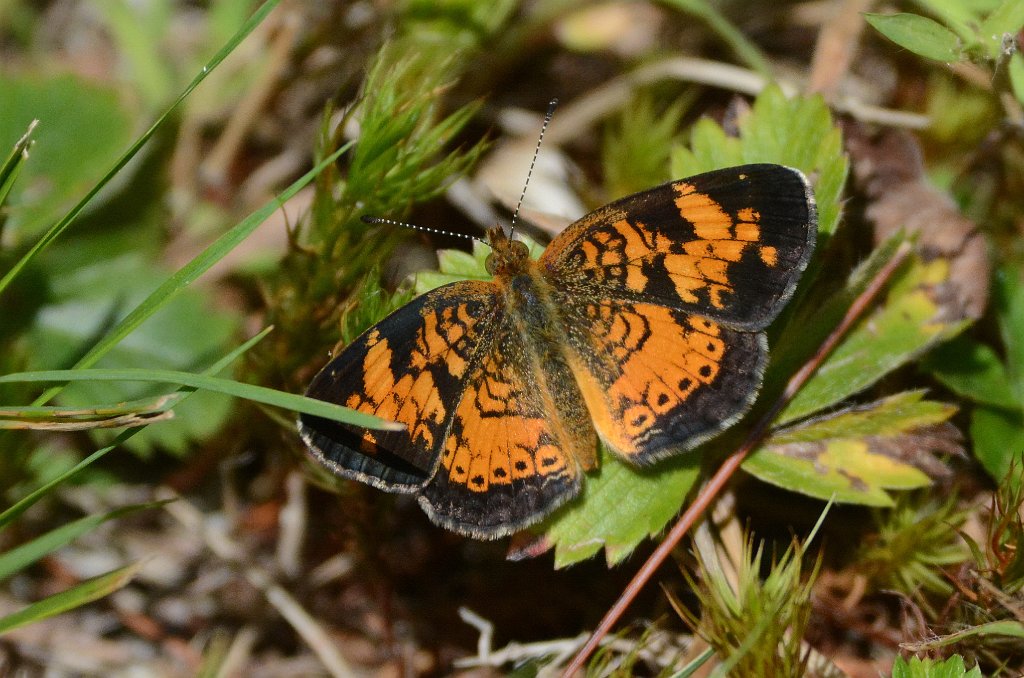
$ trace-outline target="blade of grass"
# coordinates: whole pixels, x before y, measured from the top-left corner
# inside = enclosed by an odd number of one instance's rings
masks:
[[[106,417],[127,414],[158,412],[165,411],[178,402],[176,394],[163,394],[157,396],[113,404],[96,406],[87,408],[58,406],[6,406],[0,405],[0,420],[17,418],[22,420],[51,419],[56,420],[83,417]]]
[[[138,427],[123,432],[117,436],[113,443],[94,452],[70,469],[51,480],[30,493],[0,514],[0,530],[3,529],[29,508],[59,485],[73,477],[90,465],[138,433],[144,427]],[[272,328],[267,328],[245,342],[209,367],[203,374],[212,375],[219,373],[269,334]],[[186,399],[195,389],[184,387],[177,394],[180,402]]]
[[[12,614],[0,619],[0,634],[65,612],[106,596],[128,584],[141,568],[143,560],[85,581],[65,591],[48,597]]]
[[[88,515],[60,526],[32,540],[0,554],[0,582],[24,568],[82,535],[94,529],[105,522],[139,511],[164,505],[167,500],[121,507],[103,514]]]
[[[0,167],[0,205],[3,205],[21,170],[28,157],[28,150],[31,144],[31,136],[39,120],[33,120],[26,132],[15,144],[9,156]]]
[[[757,47],[749,40],[715,7],[705,0],[662,0],[662,4],[669,6],[696,17],[704,21],[737,55],[750,68],[769,80],[773,79],[770,65]]]
[[[279,4],[280,0],[266,0],[220,51],[206,64],[172,104],[125,152],[97,184],[62,218],[48,230],[0,280],[0,294],[2,294],[22,269],[44,249],[64,232],[102,188],[131,160],[181,103],[241,42]]]
[[[281,193],[226,232],[164,282],[124,318],[74,365],[72,369],[81,369],[90,367],[140,325],[170,301],[250,235],[263,221],[351,147],[354,142],[349,142],[326,158]],[[59,386],[48,390],[32,403],[37,406],[44,404],[63,388]]]
[[[315,416],[363,427],[387,430],[399,430],[400,425],[335,404],[270,388],[207,375],[179,371],[136,368],[118,369],[78,369],[23,372],[0,376],[0,383],[106,381],[156,382],[173,384],[220,393]]]

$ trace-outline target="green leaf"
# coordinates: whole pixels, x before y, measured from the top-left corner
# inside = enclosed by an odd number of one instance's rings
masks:
[[[900,459],[899,451],[906,446],[923,447],[914,441],[913,431],[946,421],[956,411],[951,405],[923,400],[923,392],[907,392],[867,405],[816,418],[774,433],[743,465],[744,470],[762,480],[791,491],[826,500],[874,506],[889,506],[893,503],[886,489],[911,489],[931,484],[928,475]]]
[[[1007,376],[1005,368],[999,357],[992,348],[961,336],[943,344],[929,353],[921,365],[945,386],[958,395],[976,402],[1004,408],[1019,408],[1019,402]]]
[[[36,236],[80,195],[101,178],[105,167],[115,160],[119,150],[129,142],[133,120],[115,89],[68,74],[47,77],[41,74],[0,75],[0,96],[5,104],[0,107],[0,140],[17,139],[35,119],[39,121],[34,137],[33,162],[25,168],[19,188],[11,194],[11,212],[7,229],[13,242],[19,243]]]
[[[994,281],[992,305],[995,311],[1006,356],[1007,373],[1018,398],[1018,407],[1024,402],[1024,283],[1021,271],[1008,266],[997,271]]]
[[[201,374],[168,370],[126,368],[122,369],[82,369],[24,372],[0,376],[0,383],[33,382],[59,382],[116,381],[167,383],[238,397],[260,403],[362,427],[380,429],[392,429],[397,425],[380,418],[327,402],[269,388]]]
[[[266,0],[252,15],[225,46],[219,50],[201,70],[173,103],[113,164],[110,168],[69,211],[42,236],[0,280],[0,294],[4,293],[11,283],[28,264],[64,232],[92,200],[137,154],[177,107],[235,48],[247,35],[259,25],[269,12],[279,4],[280,0]],[[78,135],[70,139],[76,147],[83,141]],[[79,135],[86,136],[95,132],[91,129],[79,130]],[[102,121],[101,129],[110,126],[110,120]],[[54,151],[62,153],[67,149],[61,148]],[[90,163],[95,163],[95,158],[90,158]]]
[[[1004,410],[981,405],[974,409],[971,416],[970,431],[975,456],[993,479],[998,482],[1008,476],[1011,482],[1018,487],[1021,482],[1020,472],[1012,475],[1008,473],[1015,463],[1018,470],[1024,466],[1024,415],[1019,410]]]
[[[787,98],[777,86],[769,86],[756,98],[751,113],[739,120],[739,138],[730,137],[714,122],[704,119],[693,126],[689,149],[677,146],[672,153],[672,176],[682,177],[733,165],[762,162],[783,164],[800,170],[809,176],[816,176],[815,194],[819,213],[819,237],[828,237],[837,228],[841,204],[840,197],[848,171],[848,163],[843,152],[841,134],[832,121],[828,107],[820,96]]]
[[[1008,66],[1009,78],[1014,95],[1020,103],[1024,104],[1024,56],[1019,52],[1015,52],[1010,58]]]
[[[71,610],[103,597],[127,585],[143,566],[143,560],[133,564],[83,582],[67,590],[34,603],[19,611],[0,619],[0,634]]]
[[[878,31],[895,43],[923,57],[943,62],[954,62],[960,60],[963,46],[958,35],[932,19],[914,14],[904,13],[889,15],[866,13],[864,18]]]
[[[604,547],[608,565],[620,562],[643,540],[657,534],[678,513],[681,503],[689,494],[699,476],[699,455],[690,454],[662,463],[651,469],[638,469],[608,454],[603,454],[600,471],[587,475],[582,499],[572,503],[558,512],[536,529],[546,532],[547,539],[555,548],[555,566],[561,568],[591,557]]]
[[[42,308],[25,337],[36,349],[28,355],[23,369],[34,370],[73,364],[93,343],[171,276],[156,260],[149,242],[160,242],[155,236],[155,221],[141,220],[124,229],[102,234],[89,231],[63,239],[48,250],[40,259],[46,270],[54,272],[48,285],[50,303]],[[193,286],[177,295],[124,340],[112,346],[97,364],[105,368],[140,368],[192,370],[227,350],[242,321],[232,312],[214,312],[210,289]],[[147,457],[155,448],[181,456],[191,449],[191,443],[211,435],[223,425],[231,410],[231,401],[204,392],[179,407],[175,417],[132,438],[127,446],[136,453]],[[61,392],[60,403],[66,406],[88,408],[99,403],[118,402],[154,395],[153,385],[82,382]],[[102,444],[110,441],[110,431],[92,431],[92,438]]]
[[[970,672],[966,670],[963,658],[959,655],[955,655],[944,660],[925,659],[915,656],[908,661],[897,655],[893,665],[891,678],[984,678],[977,664]]]
[[[947,263],[939,259],[926,264],[913,258],[893,284],[885,301],[876,311],[864,317],[830,355],[776,420],[779,424],[795,420],[840,402],[848,397],[869,387],[891,371],[903,365],[932,346],[953,336],[964,327],[963,323],[952,325],[939,320],[940,311],[929,288],[946,279]]]
[[[493,277],[486,271],[485,262],[491,251],[489,244],[479,241],[474,241],[472,254],[459,250],[438,250],[439,271],[422,271],[414,274],[414,291],[418,295],[449,283],[467,279],[482,280],[489,280]],[[537,260],[544,251],[545,247],[527,236],[516,234],[515,238],[525,243],[529,249],[531,258]]]
[[[161,506],[168,502],[155,502],[128,506],[116,509],[104,514],[89,515],[58,527],[28,542],[0,554],[0,581],[4,580],[45,556],[104,523],[138,511]]]

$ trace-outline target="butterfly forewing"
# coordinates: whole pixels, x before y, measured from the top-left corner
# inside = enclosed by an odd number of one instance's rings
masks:
[[[309,396],[365,412],[405,425],[401,431],[373,431],[305,415],[300,416],[299,430],[314,456],[335,473],[391,491],[415,492],[433,477],[444,441],[473,362],[491,343],[494,334],[486,328],[495,317],[497,306],[495,286],[491,283],[464,281],[441,287],[417,298],[375,325],[334,358],[314,379],[307,392]]]
[[[720,170],[665,184],[606,205],[571,225],[546,250],[540,261],[555,286],[584,295],[655,303],[702,315],[736,328],[758,330],[769,324],[792,294],[793,289],[812,252],[816,233],[816,216],[812,192],[801,172],[778,165],[748,165]]]

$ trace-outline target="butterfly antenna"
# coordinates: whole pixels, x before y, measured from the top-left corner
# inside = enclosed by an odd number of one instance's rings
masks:
[[[531,177],[533,172],[545,132],[553,116],[554,111],[558,104],[558,98],[552,98],[549,103],[531,162],[523,189],[513,215],[510,227],[510,238],[513,231]]]
[[[430,233],[448,236],[466,238],[487,244],[485,240],[471,235],[449,231],[427,227],[385,218],[363,215],[360,220],[368,224],[386,224],[405,227]]]

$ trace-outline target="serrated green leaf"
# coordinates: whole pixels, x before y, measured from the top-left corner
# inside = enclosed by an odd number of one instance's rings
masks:
[[[1008,65],[1008,69],[1011,86],[1013,92],[1018,101],[1024,104],[1024,56],[1018,51],[1011,56]]]
[[[966,670],[963,658],[959,655],[955,655],[944,660],[925,659],[915,656],[908,661],[897,655],[893,665],[892,678],[984,678],[977,664],[970,672]]]
[[[945,386],[958,395],[976,402],[1004,408],[1019,408],[1019,402],[1007,376],[1005,368],[999,357],[992,348],[961,336],[938,347],[928,354],[922,365]]]
[[[699,477],[699,456],[692,454],[660,464],[654,469],[640,470],[608,454],[603,454],[599,472],[586,475],[583,498],[562,509],[538,528],[546,533],[548,541],[555,547],[555,566],[561,568],[591,557],[604,547],[609,565],[622,561],[641,541],[658,533],[678,512],[681,504]]]
[[[943,62],[954,62],[960,59],[963,47],[959,36],[941,24],[929,18],[913,14],[903,13],[888,15],[868,13],[864,15],[867,22],[886,37],[898,45],[921,56]]]
[[[833,124],[828,107],[820,96],[787,98],[776,85],[765,89],[755,100],[751,113],[739,120],[739,137],[729,137],[716,123],[704,118],[693,126],[689,149],[678,147],[672,153],[672,176],[683,177],[732,165],[761,162],[778,163],[799,169],[809,176],[817,176],[815,192],[819,213],[819,234],[826,237],[835,231],[840,213],[840,196],[848,171],[848,164],[843,153],[841,134]]]
[[[414,274],[414,291],[418,295],[446,284],[468,279],[489,280],[493,277],[486,271],[485,262],[491,251],[490,245],[480,241],[474,241],[472,254],[459,250],[438,250],[439,271],[422,271]],[[529,249],[531,258],[537,260],[544,251],[544,246],[528,237],[516,234],[516,239],[525,243]]]
[[[779,424],[798,419],[835,404],[875,383],[882,377],[938,343],[952,337],[963,328],[964,324],[949,324],[939,320],[940,310],[929,291],[930,287],[946,279],[948,267],[944,260],[936,260],[926,264],[913,258],[893,284],[885,301],[876,311],[863,318],[826,360],[790,403],[777,420]]]
[[[764,481],[792,491],[822,499],[833,499],[837,502],[889,507],[893,503],[886,490],[911,489],[931,484],[928,476],[915,467],[896,458],[890,452],[891,447],[900,445],[900,436],[911,435],[914,430],[944,422],[955,413],[955,406],[923,400],[923,392],[915,391],[896,395],[871,404],[820,417],[774,433],[743,465],[744,470]]]
[[[1019,470],[1024,464],[1024,417],[1019,410],[1008,410],[979,405],[973,411],[971,416],[970,431],[975,456],[993,479],[998,482],[1009,475],[1009,472],[1014,463]],[[1011,475],[1010,479],[1016,486],[1021,483],[1020,473]]]
[[[62,613],[76,608],[103,597],[127,585],[142,567],[143,560],[133,564],[83,582],[65,591],[48,597],[0,619],[0,634]]]

